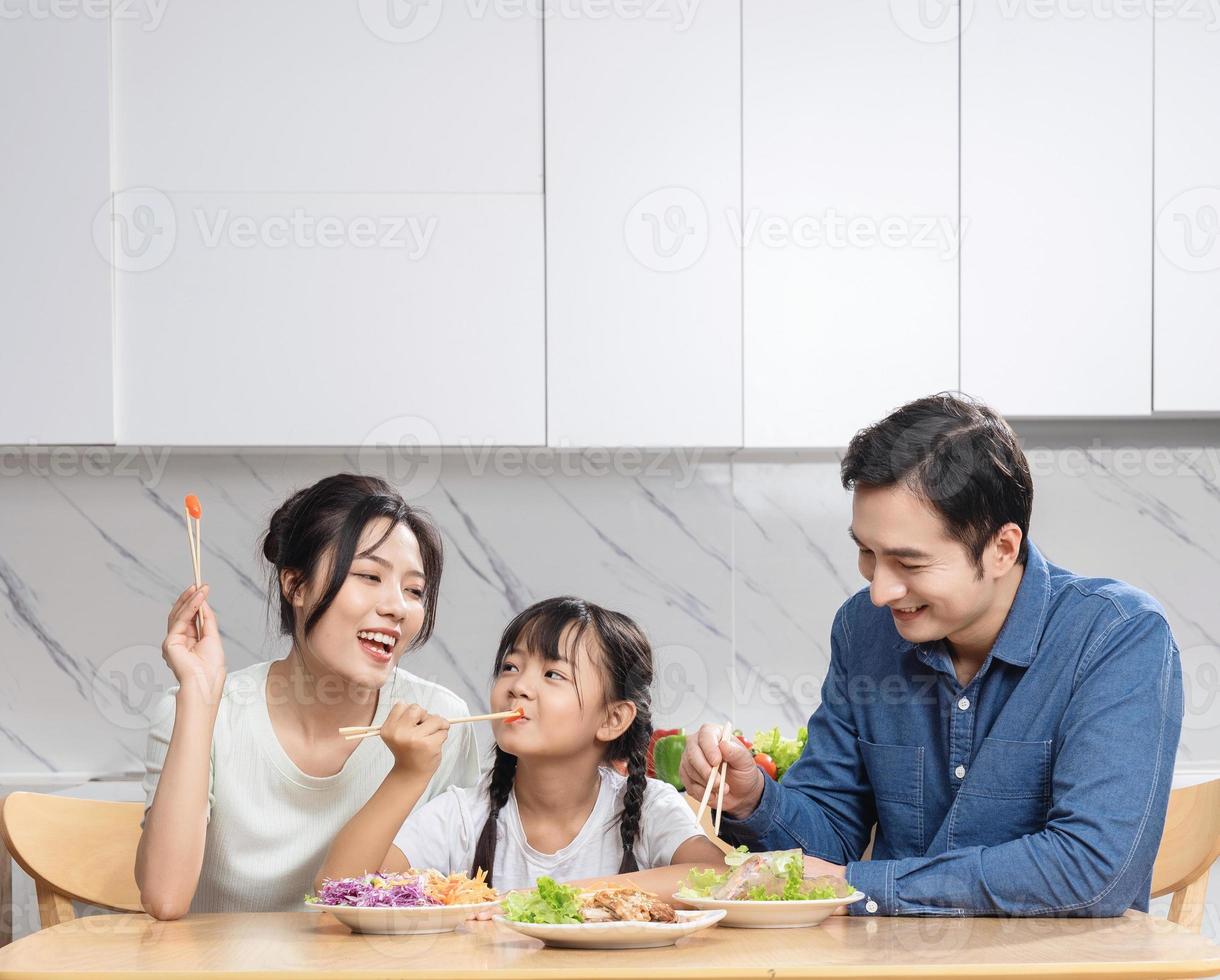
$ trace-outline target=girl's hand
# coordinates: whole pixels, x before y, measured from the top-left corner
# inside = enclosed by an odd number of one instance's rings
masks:
[[[443,717],[428,714],[423,708],[415,704],[408,705],[400,702],[393,706],[381,727],[381,737],[394,756],[396,770],[403,773],[430,777],[439,768],[442,747],[447,737],[449,722]]]
[[[206,600],[210,586],[205,584],[200,587],[190,586],[179,596],[169,614],[167,625],[167,634],[162,646],[163,657],[179,684],[181,694],[201,697],[209,704],[217,704],[223,688],[226,674],[224,653],[215,616]],[[203,630],[202,637],[198,634],[195,621],[196,613],[200,614]]]
[[[721,741],[722,725],[706,724],[699,729],[696,737],[688,738],[679,769],[679,775],[688,794],[700,799],[708,782],[715,774],[722,761],[727,763],[723,813],[733,818],[744,819],[755,810],[762,794],[764,776],[754,761],[752,753],[735,738],[725,741]],[[719,790],[718,780],[709,801],[714,808]]]

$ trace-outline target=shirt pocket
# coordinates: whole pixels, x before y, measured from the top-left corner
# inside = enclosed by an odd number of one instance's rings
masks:
[[[925,849],[923,815],[924,747],[874,743],[858,737],[861,753],[876,803],[878,824],[874,855],[894,857],[921,855]]]
[[[991,846],[1044,830],[1049,809],[1051,788],[1051,741],[1016,741],[989,737],[984,739],[969,772],[958,792],[950,847]]]

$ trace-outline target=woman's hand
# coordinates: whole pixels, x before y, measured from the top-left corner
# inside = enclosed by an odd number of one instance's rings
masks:
[[[723,812],[732,818],[743,819],[755,811],[762,794],[764,776],[754,761],[752,753],[735,738],[722,740],[722,725],[704,724],[695,737],[688,738],[679,769],[679,775],[688,794],[700,800],[708,782],[723,760],[727,765]],[[719,789],[718,784],[714,789],[709,803],[714,807]]]
[[[191,585],[178,597],[168,617],[167,634],[162,646],[163,657],[178,682],[182,695],[202,697],[209,704],[217,704],[223,688],[226,674],[224,653],[215,616],[206,600],[210,587],[206,584],[199,587]],[[203,630],[202,637],[198,633],[195,620],[197,612],[201,617]]]
[[[394,756],[396,770],[413,775],[429,777],[436,772],[440,764],[442,747],[447,737],[449,722],[443,717],[428,714],[423,708],[415,704],[408,705],[400,702],[393,706],[381,727],[381,737]]]

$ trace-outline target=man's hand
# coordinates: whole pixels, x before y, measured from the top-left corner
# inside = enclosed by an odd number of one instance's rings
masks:
[[[845,876],[846,866],[835,865],[817,857],[809,855],[804,855],[804,877],[815,877],[821,875],[831,875],[841,878]]]
[[[734,737],[722,742],[722,725],[704,724],[695,737],[688,738],[679,769],[686,791],[697,799],[701,798],[709,779],[722,762],[727,762],[726,786],[723,809],[724,814],[737,819],[745,819],[756,809],[762,794],[764,775],[755,763],[751,752]],[[713,791],[711,802],[715,805],[718,786]]]
[[[804,877],[808,878],[823,875],[830,875],[844,878],[846,870],[845,866],[836,865],[811,855],[804,855]],[[845,915],[849,914],[845,905],[836,909],[832,915]]]

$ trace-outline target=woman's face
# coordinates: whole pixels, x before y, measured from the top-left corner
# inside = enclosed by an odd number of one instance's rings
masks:
[[[318,673],[334,675],[355,686],[378,689],[387,681],[403,653],[421,627],[425,613],[423,602],[425,580],[418,540],[406,525],[396,524],[386,539],[372,549],[389,527],[389,518],[379,518],[365,526],[349,571],[335,599],[303,642],[309,661]],[[293,600],[301,626],[324,590],[330,575],[329,558],[305,591]]]
[[[601,670],[593,658],[587,638],[572,644],[573,627],[568,627],[559,646],[568,653],[565,660],[548,661],[540,653],[517,647],[506,654],[492,688],[490,701],[493,712],[524,709],[524,718],[510,723],[499,721],[492,723],[497,744],[506,752],[519,757],[569,757],[615,740],[634,718],[635,710],[629,701],[608,704]]]

